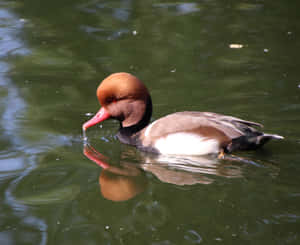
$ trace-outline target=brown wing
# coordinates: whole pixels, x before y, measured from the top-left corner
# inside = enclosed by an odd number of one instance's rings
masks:
[[[192,112],[186,111],[184,112],[179,112],[168,115],[157,120],[150,125],[147,134],[151,138],[155,138],[163,136],[168,134],[182,132],[194,132],[209,137],[209,133],[213,137],[217,134],[222,134],[228,138],[233,139],[244,135],[257,134],[261,133],[251,126],[257,126],[262,127],[262,125],[254,122],[248,121],[233,117],[214,113],[206,112]]]

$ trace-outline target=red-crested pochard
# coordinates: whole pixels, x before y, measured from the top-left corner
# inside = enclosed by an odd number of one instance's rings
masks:
[[[110,118],[117,119],[120,123],[120,128],[117,136],[120,141],[127,144],[133,145],[142,150],[156,153],[167,154],[190,155],[221,154],[218,156],[223,156],[223,152],[228,153],[238,150],[248,150],[255,149],[263,145],[271,139],[283,139],[283,137],[275,134],[266,134],[255,129],[253,126],[262,127],[261,124],[215,113],[190,111],[178,112],[165,116],[149,124],[152,113],[152,105],[151,98],[147,89],[143,83],[136,77],[127,73],[114,73],[103,80],[97,90],[97,97],[102,107],[93,118],[83,124],[83,130]]]

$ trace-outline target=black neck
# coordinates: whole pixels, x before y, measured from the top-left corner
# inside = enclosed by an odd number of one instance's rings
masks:
[[[128,127],[123,127],[121,122],[120,124],[120,128],[118,133],[117,136],[122,143],[130,144],[132,145],[136,145],[137,143],[137,133],[148,125],[150,121],[152,113],[152,102],[150,96],[147,100],[146,108],[145,113],[142,118],[138,123]]]

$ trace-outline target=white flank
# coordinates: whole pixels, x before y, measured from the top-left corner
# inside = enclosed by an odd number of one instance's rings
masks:
[[[146,129],[144,133],[145,137],[147,137],[149,135],[150,131],[153,126],[157,121],[155,121],[151,123]]]
[[[189,155],[199,155],[214,154],[218,153],[220,149],[218,141],[214,139],[210,139],[205,137],[203,137],[189,133],[174,133],[158,139],[154,146],[160,153],[165,154]]]

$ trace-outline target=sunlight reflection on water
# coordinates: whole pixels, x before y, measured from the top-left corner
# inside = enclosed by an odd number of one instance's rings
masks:
[[[47,226],[42,219],[33,216],[28,212],[27,207],[18,203],[15,198],[13,193],[20,180],[33,168],[27,165],[34,163],[22,153],[18,153],[17,156],[9,155],[2,155],[0,162],[0,179],[8,179],[13,177],[16,171],[24,170],[27,166],[27,169],[16,178],[10,182],[5,192],[4,203],[9,207],[10,211],[6,211],[6,216],[1,218],[10,220],[14,216],[22,222],[24,226],[30,226],[38,232],[32,235],[36,237],[35,240],[40,244],[46,244],[47,238]],[[0,97],[2,114],[1,121],[2,134],[13,146],[16,149],[23,145],[23,141],[18,134],[19,132],[19,123],[18,118],[26,109],[26,103],[20,96],[17,88],[4,74],[10,70],[10,65],[4,62],[0,62],[0,76],[1,86],[6,89],[6,94]],[[4,58],[10,55],[25,55],[29,53],[29,49],[25,48],[21,40],[15,37],[16,31],[22,28],[24,21],[20,21],[12,14],[7,10],[2,9],[0,12],[0,19],[1,27],[0,34],[2,39],[0,41],[0,57]],[[16,232],[11,232],[3,236],[0,233],[0,241],[4,244],[14,244],[17,239]]]

